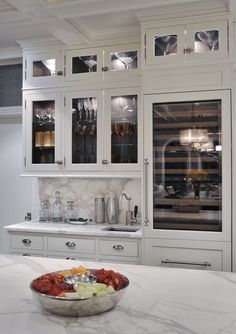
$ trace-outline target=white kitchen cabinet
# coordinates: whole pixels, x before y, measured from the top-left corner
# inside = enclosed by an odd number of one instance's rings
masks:
[[[222,249],[230,247],[231,243],[231,174],[230,170],[231,162],[230,91],[211,91],[209,92],[202,92],[167,94],[162,94],[145,96],[144,106],[146,114],[144,131],[150,135],[145,137],[144,182],[144,201],[145,205],[144,220],[145,251],[149,252],[145,256],[145,263],[156,264],[155,256],[151,249],[151,241],[156,238],[156,252],[168,259],[176,258],[180,262],[200,262],[205,261],[202,255],[201,259],[195,256],[202,253],[190,249],[190,240],[199,242],[197,249],[202,249],[203,253],[212,254],[212,258],[219,257]],[[229,269],[231,262],[230,251],[227,251],[228,257],[224,257],[224,267]],[[172,246],[173,240],[181,240],[182,244],[178,251]],[[218,242],[219,251],[215,252],[215,242]],[[157,241],[161,241],[159,247]]]
[[[140,68],[139,61],[140,47],[136,44],[131,44],[129,45],[125,45],[110,47],[96,48],[86,49],[66,50],[66,73],[65,77],[66,81],[99,79],[115,78],[133,75],[140,75]]]
[[[32,52],[26,53],[24,57],[23,70],[23,84],[24,88],[28,88],[31,89],[35,87],[55,86],[55,85],[59,84],[63,81],[64,77],[63,52],[62,50],[56,50],[53,50],[41,52]]]
[[[42,92],[28,92],[24,94],[24,111],[23,109],[25,152],[24,163],[26,171],[51,171],[56,172],[61,171],[63,163],[62,152],[62,146],[61,142],[62,138],[61,126],[63,114],[62,105],[62,95],[58,92],[40,91]]]
[[[144,46],[145,50],[144,54],[146,67],[147,66],[159,65],[160,66],[173,64],[174,65],[202,64],[216,62],[223,59],[226,60],[229,54],[228,49],[228,19],[210,20],[191,23],[181,23],[175,24],[172,22],[166,26],[153,24],[152,28],[150,23],[144,30],[145,37],[144,40]]]
[[[154,239],[146,239],[144,243],[144,250],[145,256],[144,263],[147,265],[153,265],[166,267],[179,268],[197,269],[215,271],[231,271],[231,265],[230,261],[231,255],[231,243],[200,241],[188,240]]]
[[[65,116],[65,150],[65,171],[97,171],[101,172],[124,171],[141,171],[142,139],[142,117],[140,97],[140,91],[136,88],[116,88],[103,91],[70,91],[65,94],[66,105]]]
[[[10,254],[16,254],[26,256],[39,256],[57,258],[80,260],[94,260],[102,262],[112,262],[134,264],[141,264],[141,239],[118,237],[100,237],[88,235],[66,234],[49,233],[8,231],[9,241],[9,250]]]

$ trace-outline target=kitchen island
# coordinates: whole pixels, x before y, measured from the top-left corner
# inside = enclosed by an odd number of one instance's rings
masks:
[[[152,333],[187,334],[199,334],[236,333],[236,273],[214,272],[185,269],[178,269],[119,264],[90,262],[16,256],[8,255],[0,255],[0,290],[1,294],[0,313],[1,334],[40,334],[44,333],[55,334],[72,334],[76,333],[87,334],[119,334],[123,333],[136,334]],[[32,295],[29,285],[32,280],[44,273],[69,268],[81,264],[89,268],[101,268],[112,269],[120,272],[129,278],[130,284],[125,295],[116,308],[105,313],[89,317],[74,318],[58,316],[48,313],[37,304]]]

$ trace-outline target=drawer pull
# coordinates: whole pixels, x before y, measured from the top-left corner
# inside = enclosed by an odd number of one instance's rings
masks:
[[[31,240],[29,239],[23,239],[22,242],[24,245],[30,245],[31,244]]]
[[[71,257],[67,257],[66,260],[76,260],[76,258]]]
[[[121,245],[113,245],[113,247],[112,248],[116,250],[122,250],[125,248]]]
[[[72,242],[68,242],[70,241],[66,242],[65,244],[68,248],[72,248],[76,247],[76,243]]]
[[[182,265],[181,264],[185,265],[196,266],[211,267],[211,263],[207,262],[209,261],[199,262],[191,262],[179,261],[175,261],[167,259],[163,260],[161,260],[161,263],[164,264],[178,264]]]
[[[32,254],[25,253],[23,254],[22,255],[22,256],[26,256],[30,257],[31,255]]]

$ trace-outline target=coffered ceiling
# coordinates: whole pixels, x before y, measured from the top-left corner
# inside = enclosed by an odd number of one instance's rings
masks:
[[[140,40],[140,22],[151,19],[158,20],[193,15],[197,15],[232,12],[236,16],[236,0],[66,0],[0,0],[0,55],[8,50],[20,48],[18,42],[26,41],[30,40],[35,41],[46,41],[54,40],[64,44],[71,45],[76,44],[89,45],[97,41],[104,41],[110,38]]]

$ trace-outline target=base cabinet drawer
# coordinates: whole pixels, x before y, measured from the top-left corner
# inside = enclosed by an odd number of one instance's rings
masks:
[[[72,253],[72,254],[77,252],[80,253],[91,254],[95,254],[95,240],[93,239],[88,239],[84,238],[84,239],[80,238],[60,237],[48,237],[47,242],[47,250],[50,251],[61,251],[68,252]]]
[[[10,237],[10,245],[11,249],[24,249],[26,252],[30,250],[36,250],[43,251],[44,249],[44,236],[25,234],[11,234]]]
[[[78,260],[91,261],[95,261],[96,259],[96,258],[95,254],[87,254],[73,253],[55,252],[47,252],[47,257],[50,258],[54,258],[70,260]]]
[[[144,264],[147,265],[158,266],[162,266],[176,268],[201,269],[202,270],[225,271],[231,271],[230,258],[230,247],[219,245],[215,247],[212,244],[212,248],[208,247],[208,249],[202,247],[198,243],[198,245],[193,242],[186,247],[176,243],[177,242],[168,242],[161,240],[161,242],[155,241],[145,240],[145,247]],[[169,246],[160,245],[163,242]]]
[[[29,257],[44,257],[44,254],[39,254],[32,252],[31,253],[27,252],[28,253],[24,252],[26,253],[16,252],[10,252],[11,255],[15,255]]]
[[[100,240],[99,248],[100,250],[100,258],[104,255],[125,256],[128,257],[138,257],[139,255],[139,246],[138,242],[134,241],[125,241],[117,239],[113,239],[115,240]]]

